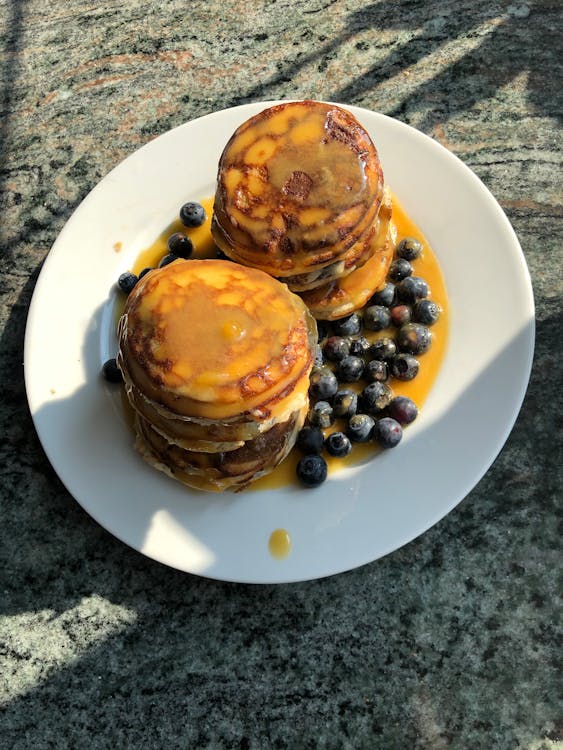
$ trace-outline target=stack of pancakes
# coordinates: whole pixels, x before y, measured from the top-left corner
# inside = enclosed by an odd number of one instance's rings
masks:
[[[118,363],[124,377],[128,399],[134,411],[138,450],[151,465],[192,487],[215,491],[241,488],[270,471],[290,452],[307,413],[309,377],[316,349],[316,326],[303,301],[283,284],[263,272],[221,260],[180,260],[144,275],[130,295],[118,327]]]
[[[241,264],[258,268],[284,281],[290,289],[301,295],[315,317],[322,319],[339,318],[363,306],[372,294],[383,285],[392,256],[396,235],[391,218],[391,196],[384,186],[383,174],[378,155],[369,135],[351,113],[337,106],[314,101],[286,102],[267,109],[243,123],[232,135],[220,158],[212,224],[214,241],[226,255]]]

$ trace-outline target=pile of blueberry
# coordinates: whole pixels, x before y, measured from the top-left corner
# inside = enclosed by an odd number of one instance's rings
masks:
[[[175,232],[168,238],[167,245],[168,252],[160,261],[158,267],[161,268],[178,259],[190,259],[194,249],[192,240],[182,232]],[[204,207],[199,202],[187,202],[181,206],[179,213],[180,220],[185,227],[194,228],[202,225],[206,219],[206,213]],[[146,267],[137,275],[127,270],[119,276],[117,283],[118,288],[127,295],[131,293],[138,281],[153,268]],[[122,382],[122,377],[115,358],[106,361],[102,368],[102,375],[109,382]]]
[[[395,447],[401,440],[404,427],[416,419],[419,409],[409,397],[395,396],[389,383],[394,379],[401,381],[412,380],[418,374],[420,365],[417,357],[431,348],[432,336],[429,328],[440,318],[440,307],[429,298],[430,290],[425,280],[413,274],[412,262],[422,253],[422,244],[414,238],[406,238],[398,244],[385,287],[374,294],[363,310],[331,323],[318,322],[319,340],[318,356],[310,376],[309,393],[311,404],[306,423],[298,435],[297,445],[304,455],[297,465],[297,476],[303,485],[311,487],[321,484],[327,478],[327,464],[322,452],[338,457],[345,457],[351,452],[353,444],[371,441],[385,449]],[[383,335],[371,342],[363,334],[367,331],[382,332],[393,329],[393,335]],[[337,419],[343,420],[344,427],[325,436],[325,432]],[[350,383],[360,383],[363,387],[358,391],[349,387]]]

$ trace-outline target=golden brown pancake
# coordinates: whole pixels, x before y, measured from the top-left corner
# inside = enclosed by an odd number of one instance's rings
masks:
[[[285,444],[294,438],[295,424],[301,423],[308,405],[309,375],[316,345],[316,326],[304,303],[283,284],[263,272],[221,260],[176,261],[143,277],[130,295],[118,327],[119,342],[118,363],[123,373],[128,400],[135,411],[138,429],[137,448],[152,465],[161,468],[172,457],[182,456],[186,467],[170,466],[168,472],[188,484],[191,476],[208,470],[214,478],[211,486],[243,486],[251,476],[271,470],[283,452],[280,448],[264,454],[264,462],[251,472],[245,462],[223,459],[222,464],[241,468],[227,483],[216,483],[218,454],[245,455],[243,450],[257,450],[257,445],[273,443],[275,435]],[[200,477],[193,487],[206,484]]]
[[[392,201],[390,191],[386,189],[379,213],[378,233],[372,238],[373,253],[364,264],[347,275],[299,294],[317,319],[335,320],[363,307],[375,291],[384,286],[388,270],[392,260],[397,236],[396,229],[392,221]]]
[[[337,106],[313,101],[283,103],[267,109],[246,121],[235,132],[225,147],[219,163],[212,230],[216,243],[231,258],[284,279],[334,264],[370,231],[377,217],[383,189],[383,176],[377,152],[367,132],[349,112]]]
[[[213,491],[221,491],[230,488],[236,490],[243,489],[253,481],[272,471],[289,453],[304,422],[307,411],[307,406],[296,412],[285,422],[280,423],[253,440],[247,442],[237,449],[229,452],[218,451],[211,453],[186,450],[169,442],[151,427],[149,423],[141,417],[137,416],[137,449],[149,464],[188,486]]]
[[[250,421],[256,410],[258,419],[264,419],[268,411],[275,410],[292,391],[310,364],[314,324],[301,300],[278,281],[260,271],[221,260],[178,261],[145,275],[130,295],[119,326],[120,350],[119,359],[128,377],[146,397],[180,415],[223,420]]]

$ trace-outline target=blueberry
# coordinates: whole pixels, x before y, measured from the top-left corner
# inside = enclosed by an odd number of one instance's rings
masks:
[[[340,361],[350,353],[350,343],[348,339],[340,336],[330,336],[326,341],[323,348],[326,358],[333,361]]]
[[[432,337],[428,328],[418,323],[409,323],[402,326],[399,330],[397,336],[397,345],[399,350],[412,354],[421,354],[427,351],[431,344]]]
[[[139,281],[142,278],[151,271],[154,270],[152,267],[147,267],[143,269],[142,269],[138,276]]]
[[[373,429],[375,424],[374,419],[370,416],[366,414],[356,414],[349,419],[346,431],[346,433],[352,442],[367,442],[371,438]]]
[[[316,402],[308,412],[308,420],[311,426],[322,428],[321,429],[329,427],[334,421],[334,415],[332,406],[326,401],[321,400]]]
[[[335,334],[345,336],[355,335],[360,333],[362,325],[362,318],[356,313],[352,313],[352,314],[333,323],[333,329]]]
[[[219,248],[216,248],[215,254],[217,259],[221,260],[230,261],[231,261],[231,257],[227,256],[225,252]]]
[[[399,380],[406,381],[414,379],[418,373],[419,369],[419,362],[413,355],[402,353],[397,355],[390,361],[390,369],[392,376]]]
[[[196,227],[202,225],[206,219],[206,212],[202,205],[196,202],[188,202],[181,206],[179,214],[181,222],[187,227]]]
[[[373,342],[370,348],[370,355],[373,359],[384,360],[388,360],[395,356],[397,351],[397,347],[394,339],[389,337],[382,337]]]
[[[410,261],[420,257],[423,248],[421,242],[415,238],[407,237],[400,242],[396,249],[396,256]]]
[[[373,432],[373,436],[380,446],[387,449],[395,447],[401,441],[403,433],[401,425],[394,419],[390,417],[385,417],[377,421]]]
[[[357,394],[353,391],[349,389],[339,389],[335,395],[332,402],[334,415],[337,417],[351,417],[357,412]]]
[[[416,321],[425,325],[432,325],[439,319],[441,312],[441,307],[435,302],[428,299],[423,299],[416,302],[413,309],[413,316]]]
[[[380,305],[371,305],[364,310],[364,326],[371,331],[380,331],[390,326],[391,322],[390,312],[388,308]]]
[[[327,452],[331,455],[337,457],[345,457],[352,451],[352,445],[349,437],[342,432],[334,432],[327,437],[325,441],[325,447]]]
[[[190,238],[180,232],[176,232],[169,237],[167,244],[169,253],[173,254],[178,258],[189,259],[193,252],[193,244]]]
[[[409,261],[402,258],[397,258],[392,262],[388,272],[388,278],[393,282],[397,283],[401,281],[412,274],[413,270]]]
[[[338,363],[337,370],[337,375],[340,380],[344,382],[355,382],[361,379],[364,369],[364,361],[359,357],[350,355],[345,357]]]
[[[376,382],[384,382],[388,380],[389,374],[388,366],[386,362],[378,359],[373,359],[367,363],[364,373],[365,378],[369,381]]]
[[[391,319],[394,325],[398,327],[402,325],[411,321],[412,317],[412,310],[410,306],[403,304],[393,306],[390,310]]]
[[[161,268],[177,260],[178,260],[178,256],[168,253],[168,254],[164,256],[161,260],[158,265],[159,268]]]
[[[320,427],[304,426],[298,434],[296,445],[304,454],[317,454],[322,451],[324,443],[324,436]]]
[[[387,307],[391,307],[395,301],[396,295],[396,286],[392,283],[387,283],[383,289],[376,291],[372,296],[369,304],[380,305]]]
[[[123,273],[118,277],[118,281],[117,283],[120,290],[127,294],[131,292],[135,286],[138,280],[138,276],[128,271]]]
[[[388,407],[387,412],[388,415],[403,425],[407,425],[413,422],[416,418],[418,414],[418,409],[415,403],[410,398],[403,396],[396,396],[391,402]]]
[[[392,390],[387,384],[379,382],[373,382],[365,387],[362,391],[359,397],[359,403],[364,412],[370,415],[376,414],[386,408],[391,402],[394,395]]]
[[[111,358],[104,363],[102,367],[102,372],[103,376],[108,382],[115,383],[119,383],[123,382],[123,377],[121,371],[118,366],[115,358]]]
[[[323,483],[326,479],[328,470],[326,461],[322,456],[313,454],[307,455],[301,458],[297,465],[296,473],[298,478],[302,484],[308,487],[314,487]]]
[[[399,297],[402,301],[412,304],[418,300],[427,297],[430,291],[427,282],[419,276],[410,276],[402,280],[397,288]]]
[[[322,366],[313,368],[310,378],[309,394],[315,399],[321,399],[325,400],[334,396],[338,389],[338,382],[336,377],[332,371],[326,366]]]
[[[350,340],[350,354],[356,356],[363,356],[367,354],[370,348],[370,342],[363,336],[358,337],[358,338]]]

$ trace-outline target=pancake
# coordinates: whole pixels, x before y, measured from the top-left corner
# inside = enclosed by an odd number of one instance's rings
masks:
[[[308,405],[309,376],[316,348],[316,324],[301,299],[276,279],[258,270],[219,260],[180,260],[144,275],[130,294],[118,327],[119,347],[117,360],[124,377],[127,396],[136,414],[137,448],[150,464],[160,469],[169,462],[167,473],[190,485],[190,477],[199,477],[193,486],[203,486],[208,480],[211,488],[244,485],[254,477],[271,470],[293,445],[296,423],[302,424]],[[277,448],[264,452],[263,461],[250,465],[240,457],[274,442]],[[239,456],[240,460],[221,458],[226,454]],[[230,466],[229,480],[224,479],[225,466]]]
[[[187,417],[175,413],[144,396],[131,382],[126,385],[126,390],[129,401],[137,413],[150,422],[153,429],[166,436],[169,441],[187,449],[208,452],[233,450],[269,429],[280,421],[284,421],[295,409],[308,402],[308,393],[309,383],[307,370],[281,404],[283,408],[278,405],[276,416],[269,415],[264,407],[262,419],[247,421],[225,421]]]
[[[364,238],[376,222],[383,191],[383,175],[377,152],[367,132],[349,112],[337,106],[313,101],[283,103],[267,109],[246,121],[234,133],[225,147],[219,162],[212,228],[215,241],[225,254],[240,263],[258,268],[290,282],[291,277],[321,269],[343,259],[353,246]]]
[[[392,261],[397,237],[397,232],[392,220],[392,201],[390,191],[386,189],[379,215],[380,220],[377,233],[372,239],[372,253],[369,259],[360,267],[354,270],[349,274],[308,291],[301,292],[300,295],[311,312],[317,319],[336,320],[362,308],[374,293],[385,285],[388,270]]]
[[[299,431],[303,425],[307,412],[307,406],[292,415],[289,420],[276,425],[259,437],[244,444],[236,450],[228,452],[219,451],[211,453],[185,450],[178,446],[170,443],[145,420],[137,417],[137,430],[136,449],[150,465],[171,477],[191,487],[211,491],[222,491],[227,489],[240,490],[245,488],[253,481],[271,472],[288,454],[295,443]]]
[[[291,393],[309,366],[315,327],[302,301],[278,281],[260,271],[224,261],[210,260],[178,261],[146,274],[130,295],[119,325],[120,350],[118,360],[126,376],[145,396],[180,416],[218,420],[248,421],[255,417],[260,420],[274,413]]]

